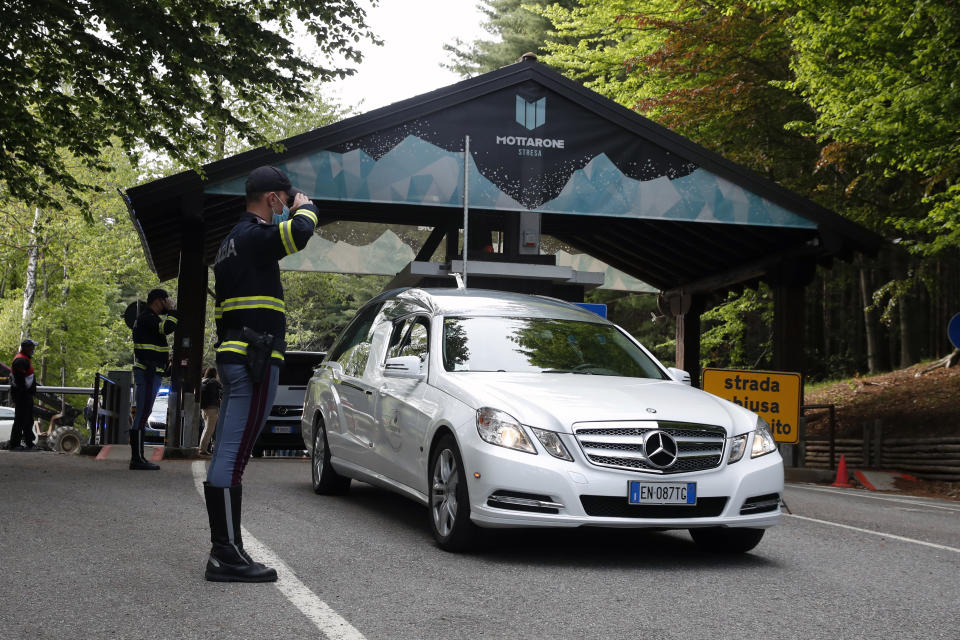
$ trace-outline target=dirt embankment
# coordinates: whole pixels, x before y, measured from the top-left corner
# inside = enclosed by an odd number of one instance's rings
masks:
[[[882,420],[884,438],[909,438],[960,437],[960,366],[936,369],[920,376],[916,375],[925,365],[918,365],[905,369],[869,377],[859,377],[819,387],[805,393],[803,404],[834,404],[836,408],[836,438],[863,438],[863,425],[873,425],[875,420]],[[915,482],[896,480],[900,492],[916,495],[960,500],[960,483],[950,482],[919,481]],[[806,431],[808,440],[827,439],[829,432],[829,420],[827,411],[810,411]]]
[[[859,377],[831,384],[805,393],[804,404],[836,404],[837,438],[861,438],[864,424],[873,424],[876,419],[882,419],[884,438],[915,437],[923,438],[953,436],[960,436],[960,367],[934,370],[917,378],[916,373],[924,367],[918,364],[910,368],[868,377]],[[827,438],[829,422],[825,411],[810,412],[807,424],[807,439]]]

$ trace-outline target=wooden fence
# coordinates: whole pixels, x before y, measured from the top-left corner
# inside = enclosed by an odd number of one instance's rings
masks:
[[[901,471],[924,479],[954,481],[960,481],[960,437],[924,438],[882,438],[882,428],[865,428],[863,439],[835,439],[835,459],[839,461],[840,456],[844,455],[848,466]],[[814,468],[830,468],[829,441],[807,440],[805,444],[805,465]]]

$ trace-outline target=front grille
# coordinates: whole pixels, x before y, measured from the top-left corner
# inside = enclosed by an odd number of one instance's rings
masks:
[[[597,517],[641,518],[660,519],[715,517],[722,513],[728,499],[724,497],[713,497],[699,498],[696,505],[634,505],[628,503],[626,497],[581,495],[581,503],[587,515]]]
[[[301,417],[303,409],[302,406],[276,405],[272,407],[270,414],[272,416],[293,418],[296,417]]]
[[[726,433],[722,427],[696,424],[661,421],[625,421],[613,423],[578,423],[574,425],[574,434],[588,460],[594,465],[647,473],[668,474],[702,471],[719,467],[723,458]],[[643,451],[644,438],[650,433],[657,430],[669,434],[677,444],[677,460],[665,469],[650,462]]]

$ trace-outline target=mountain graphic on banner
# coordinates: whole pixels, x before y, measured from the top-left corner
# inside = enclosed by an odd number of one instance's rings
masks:
[[[532,210],[549,213],[596,215],[637,219],[662,219],[802,228],[813,228],[816,224],[791,212],[702,168],[674,180],[664,176],[647,180],[636,180],[626,175],[602,152],[588,161],[584,168],[572,171],[557,197]],[[443,149],[409,134],[377,160],[359,148],[342,153],[325,150],[278,164],[295,184],[314,199],[462,207],[463,154]],[[469,204],[471,208],[515,211],[527,209],[479,172],[471,160]],[[243,178],[207,187],[206,193],[243,194]]]
[[[592,159],[583,169],[574,171],[558,197],[536,209],[545,212],[568,212],[617,217],[766,225],[805,228],[810,227],[812,223],[701,168],[688,175],[671,180],[667,176],[641,182],[625,176],[604,153]]]
[[[341,241],[333,242],[316,235],[311,238],[304,250],[286,257],[280,261],[280,269],[291,271],[313,271],[361,274],[394,274],[402,270],[415,256],[413,249],[403,242],[401,238],[388,229],[371,244],[356,246]]]

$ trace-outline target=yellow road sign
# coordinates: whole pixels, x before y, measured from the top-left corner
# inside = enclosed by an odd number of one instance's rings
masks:
[[[703,390],[744,407],[758,414],[768,423],[776,441],[780,443],[797,443],[799,439],[799,425],[801,398],[801,374],[795,373],[765,371],[704,368],[702,386]]]

